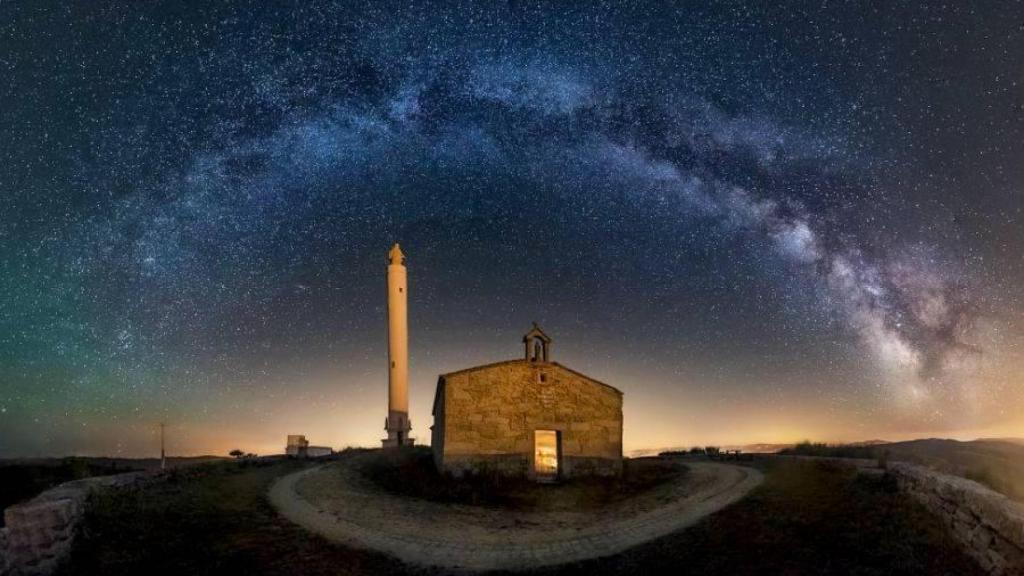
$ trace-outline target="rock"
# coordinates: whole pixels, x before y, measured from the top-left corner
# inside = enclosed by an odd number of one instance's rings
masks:
[[[955,538],[983,569],[993,575],[1024,574],[1024,506],[973,481],[940,473],[918,466],[905,463],[895,463],[889,467],[900,488],[910,494],[949,525]]]
[[[88,497],[93,490],[104,487],[115,487],[136,485],[148,477],[140,472],[119,475],[72,481],[46,491],[29,501],[9,507],[5,511],[4,516],[6,527],[0,531],[0,575],[7,574],[43,575],[52,573],[68,554],[85,510]]]

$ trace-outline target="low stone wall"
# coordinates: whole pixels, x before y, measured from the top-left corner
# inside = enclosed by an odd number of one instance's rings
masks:
[[[8,573],[8,566],[6,554],[7,546],[7,528],[5,527],[0,528],[0,576],[4,575]]]
[[[889,466],[889,473],[895,477],[900,488],[913,496],[944,521],[955,537],[986,571],[996,576],[1024,575],[1024,504],[1016,502],[973,481],[933,471],[920,466],[904,463],[894,463]]]
[[[0,576],[24,576],[49,574],[65,559],[69,552],[80,523],[84,515],[86,502],[90,493],[97,488],[135,485],[147,478],[145,474],[136,472],[116,475],[83,479],[65,483],[44,492],[29,501],[9,507],[4,512],[5,527],[0,538]]]

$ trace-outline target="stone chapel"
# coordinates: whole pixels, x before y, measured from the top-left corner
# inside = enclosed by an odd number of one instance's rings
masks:
[[[458,477],[468,473],[492,472],[505,475],[524,476],[541,481],[590,475],[614,476],[622,472],[622,391],[559,364],[551,359],[551,340],[536,324],[523,338],[523,357],[443,374],[438,379],[433,406],[432,449],[438,469]]]

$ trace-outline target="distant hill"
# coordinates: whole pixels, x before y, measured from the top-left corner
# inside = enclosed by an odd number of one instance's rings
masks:
[[[793,443],[751,443],[736,445],[719,445],[719,449],[731,451],[736,450],[749,454],[770,454],[792,449],[797,445]],[[667,452],[687,452],[692,446],[675,446],[673,447],[653,448],[632,450],[626,455],[631,458],[653,456]],[[878,439],[840,444],[843,446],[860,447],[869,447],[890,443],[887,441]]]
[[[794,446],[793,444],[753,443],[754,444],[732,445],[723,445],[717,446],[722,450],[739,450],[744,453],[775,453]],[[661,453],[668,452],[687,452],[691,447],[689,446],[670,447],[631,450],[626,456],[636,458],[650,456],[655,456]]]
[[[979,441],[1004,442],[1018,444],[1024,444],[1024,438],[983,438],[977,440]]]
[[[890,444],[890,441],[876,439],[874,440],[869,440],[850,443],[846,445],[853,446],[874,446],[886,444]]]

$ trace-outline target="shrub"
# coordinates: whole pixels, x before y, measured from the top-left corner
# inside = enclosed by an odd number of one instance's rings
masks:
[[[876,457],[876,449],[870,446],[836,445],[830,445],[826,443],[816,443],[808,441],[803,441],[790,448],[780,451],[780,454],[822,457],[853,458],[863,458],[868,459]]]

